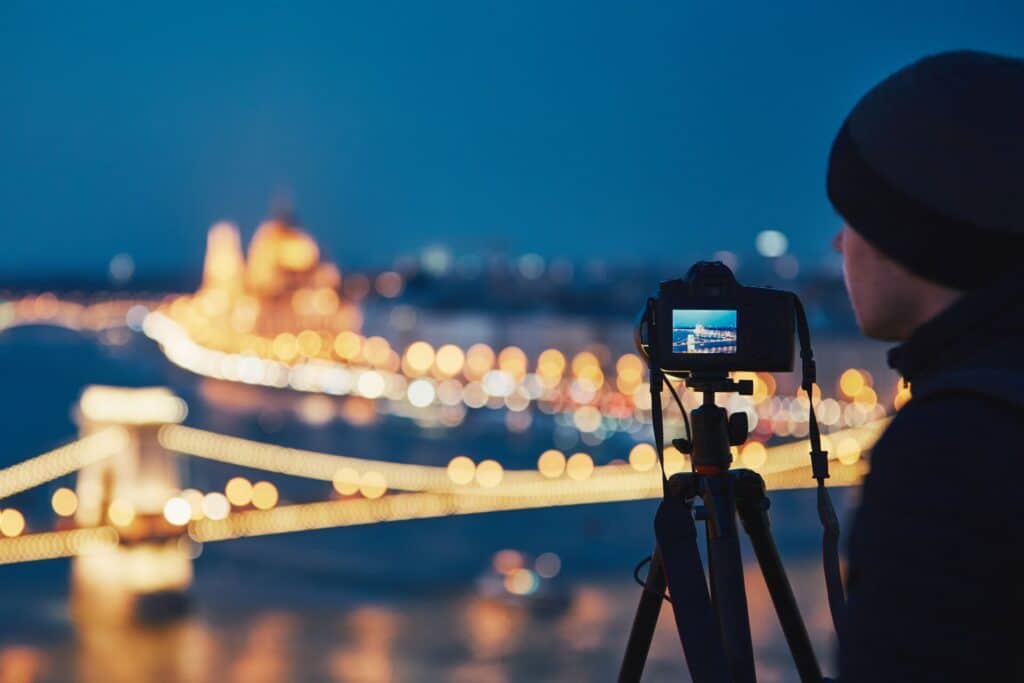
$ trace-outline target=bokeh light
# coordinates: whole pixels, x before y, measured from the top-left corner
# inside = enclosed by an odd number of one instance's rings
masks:
[[[410,345],[407,349],[405,354],[404,365],[413,375],[426,373],[434,363],[435,359],[435,352],[432,346],[428,343],[424,341],[417,341]]]
[[[163,517],[171,524],[177,526],[184,526],[189,522],[192,516],[192,512],[191,507],[185,499],[179,496],[174,496],[167,500],[163,508]]]
[[[479,343],[471,346],[466,352],[465,371],[467,378],[472,379],[480,379],[492,369],[495,359],[495,355],[492,349],[486,344]]]
[[[492,566],[495,572],[503,575],[507,575],[523,567],[524,563],[524,557],[519,551],[512,549],[504,549],[495,553],[492,558]]]
[[[69,517],[75,514],[78,506],[78,499],[76,493],[72,490],[66,487],[62,487],[55,490],[51,498],[51,505],[55,513],[62,517]]]
[[[488,488],[492,488],[497,486],[501,483],[504,473],[502,466],[497,461],[488,459],[481,462],[477,465],[475,475],[476,481],[481,487]]]
[[[230,513],[230,503],[225,495],[219,492],[209,492],[203,498],[202,507],[203,515],[208,519],[216,521],[226,519]]]
[[[447,467],[447,477],[454,483],[460,485],[465,485],[472,482],[476,473],[476,466],[472,459],[464,455],[460,455],[452,458]]]
[[[565,472],[566,466],[566,459],[564,455],[561,451],[554,449],[545,450],[539,457],[537,466],[540,473],[547,478],[558,478]]]
[[[537,574],[541,577],[547,579],[553,578],[559,574],[561,570],[561,560],[559,556],[552,552],[545,552],[538,556],[535,561],[534,566]]]
[[[767,451],[763,443],[756,441],[750,441],[743,446],[740,452],[740,456],[743,466],[756,469],[764,465],[767,460]]]
[[[670,477],[674,474],[686,471],[688,460],[686,456],[673,446],[665,448],[663,455],[663,464],[665,475]]]
[[[850,398],[856,397],[866,385],[865,378],[860,371],[854,368],[849,368],[841,374],[839,382],[840,391],[846,396]]]
[[[435,364],[441,375],[448,377],[453,377],[462,371],[465,361],[465,354],[458,346],[451,344],[447,344],[440,347],[436,353]]]
[[[788,248],[788,239],[782,232],[775,230],[764,230],[759,233],[756,238],[755,245],[758,252],[761,256],[768,258],[775,258],[780,257],[785,254]]]
[[[567,460],[566,470],[568,477],[579,482],[588,479],[594,471],[594,464],[590,454],[579,452],[574,454]]]
[[[204,515],[203,508],[203,501],[204,497],[201,492],[194,488],[190,488],[183,491],[178,495],[190,505],[190,518],[193,520],[201,519]]]
[[[504,583],[506,588],[510,593],[523,596],[531,594],[537,590],[539,583],[538,577],[533,571],[523,568],[519,568],[506,575]]]
[[[20,535],[24,532],[26,525],[24,517],[21,512],[13,508],[8,508],[0,511],[0,533],[6,537],[16,537]]]
[[[837,442],[836,449],[836,457],[843,465],[852,465],[857,463],[861,456],[861,445],[857,440],[851,437],[844,437]]]
[[[243,507],[249,505],[252,501],[252,485],[250,481],[243,477],[234,477],[228,481],[225,487],[225,494],[230,503],[236,507]]]
[[[107,516],[111,523],[117,526],[124,527],[128,526],[134,521],[135,515],[135,507],[128,501],[123,499],[115,498],[109,505],[107,511]]]
[[[367,471],[360,477],[359,490],[364,497],[371,499],[379,498],[385,494],[387,490],[387,484],[384,475],[375,471]]]
[[[360,475],[355,469],[347,468],[339,468],[334,474],[332,480],[333,486],[338,493],[344,495],[353,495],[359,491]]]
[[[262,510],[272,509],[277,503],[279,498],[278,490],[273,483],[265,481],[261,481],[254,484],[252,490],[252,503],[255,508]]]
[[[639,443],[632,448],[629,454],[629,463],[636,471],[647,471],[652,469],[657,463],[657,454],[656,450],[652,445],[645,443]]]

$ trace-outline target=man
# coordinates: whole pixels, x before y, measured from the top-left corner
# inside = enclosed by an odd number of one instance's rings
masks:
[[[952,52],[926,58],[893,74],[866,94],[851,112],[833,144],[828,171],[828,196],[845,223],[834,244],[843,256],[845,281],[860,328],[872,338],[902,342],[889,352],[889,361],[918,395],[898,413],[873,450],[870,470],[849,539],[848,604],[839,635],[840,680],[844,683],[898,681],[1024,681],[1024,561],[1024,186],[1024,61],[976,52]],[[938,393],[927,388],[958,373],[965,388]],[[994,370],[1010,399],[985,391]],[[1012,387],[1020,386],[1020,402],[1013,400]]]

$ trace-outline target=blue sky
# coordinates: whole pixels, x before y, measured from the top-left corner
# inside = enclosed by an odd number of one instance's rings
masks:
[[[793,253],[804,259],[820,258],[838,224],[823,194],[823,174],[829,144],[845,113],[871,84],[917,57],[943,49],[969,47],[1024,54],[1024,2],[900,2],[814,3],[589,2],[221,3],[0,3],[0,137],[3,141],[0,193],[7,238],[0,262],[3,271],[102,270],[114,253],[129,252],[141,270],[198,266],[207,227],[218,218],[236,219],[248,236],[278,192],[290,193],[301,219],[341,264],[385,264],[396,255],[441,242],[463,252],[490,249],[583,259],[687,264],[720,248],[750,254],[756,233],[769,227],[787,232]]]
[[[702,324],[706,327],[713,328],[736,327],[736,318],[737,312],[733,310],[675,309],[673,313],[673,328],[691,328],[698,324]]]

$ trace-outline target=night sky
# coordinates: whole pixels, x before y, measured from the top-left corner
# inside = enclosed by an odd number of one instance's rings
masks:
[[[930,52],[967,47],[1024,55],[1024,3],[1011,1],[806,3],[588,2],[251,3],[228,9],[178,3],[0,3],[0,204],[4,212],[0,267],[6,274],[103,270],[115,253],[130,253],[140,271],[198,267],[208,226],[217,219],[233,219],[248,236],[278,194],[291,195],[299,217],[341,265],[389,264],[397,255],[441,243],[460,253],[491,249],[576,259],[683,264],[722,248],[749,255],[757,232],[771,227],[789,234],[792,251],[803,260],[821,258],[838,223],[824,195],[824,169],[831,137],[859,94],[894,69]]]

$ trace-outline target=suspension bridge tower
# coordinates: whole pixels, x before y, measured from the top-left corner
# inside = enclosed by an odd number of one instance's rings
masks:
[[[160,620],[181,614],[186,606],[186,592],[192,582],[191,546],[182,526],[173,524],[165,517],[165,505],[180,489],[180,473],[175,456],[160,445],[157,436],[161,426],[182,422],[187,411],[186,403],[167,389],[157,387],[136,389],[92,386],[84,390],[75,414],[82,437],[106,430],[123,430],[122,447],[106,458],[90,464],[79,471],[77,484],[78,504],[75,521],[79,527],[114,527],[120,542],[101,551],[75,556],[72,566],[72,607],[76,618],[117,622]]]

